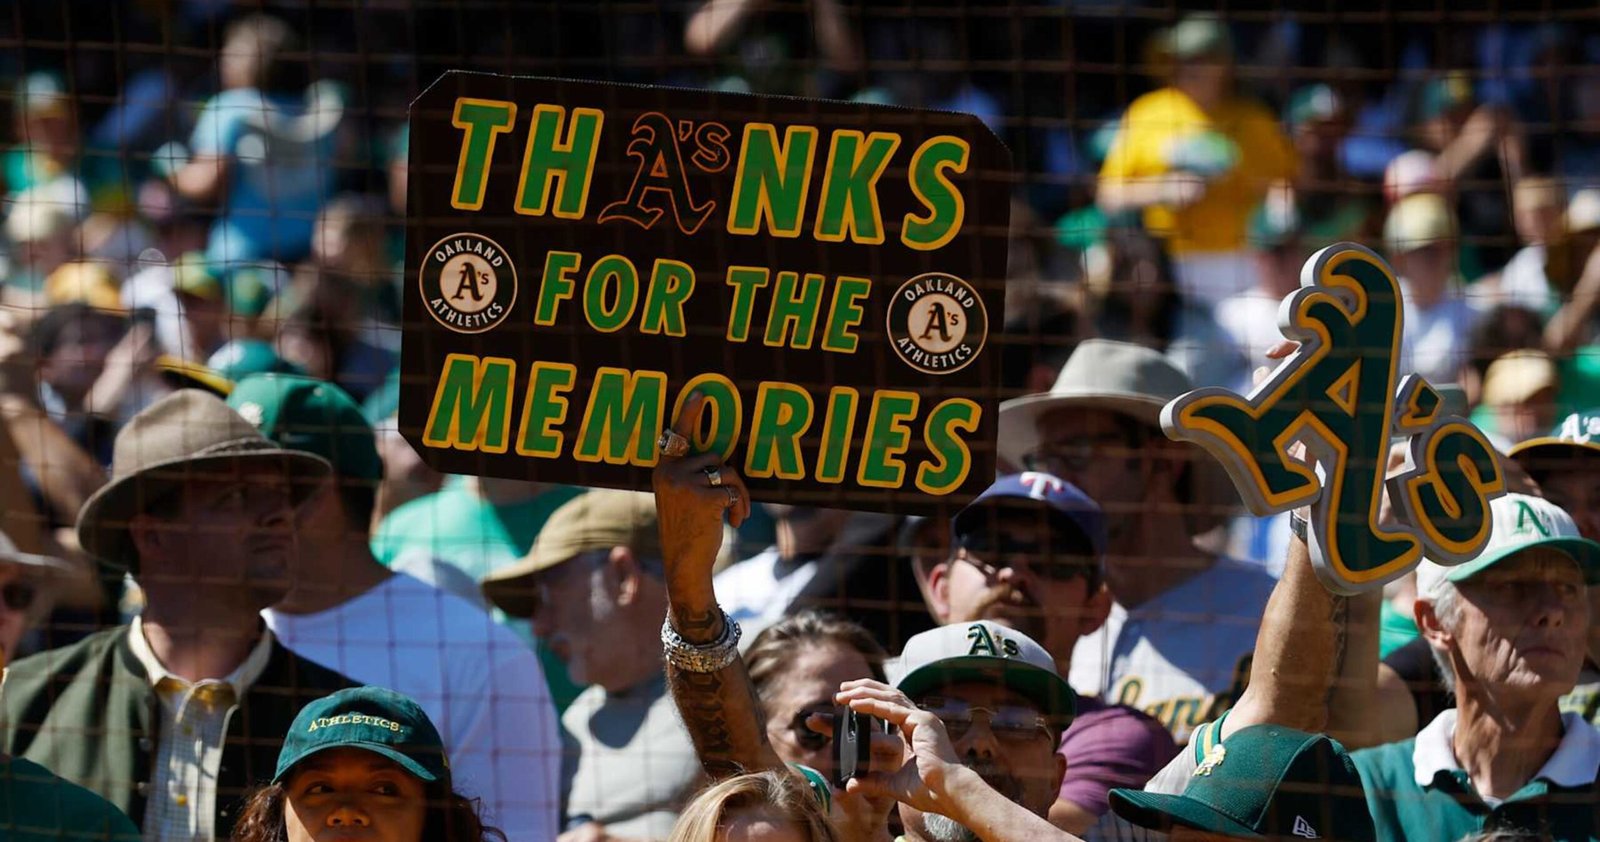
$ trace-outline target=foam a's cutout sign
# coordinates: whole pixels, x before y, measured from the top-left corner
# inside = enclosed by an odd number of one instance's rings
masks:
[[[1198,444],[1222,462],[1249,509],[1260,516],[1311,505],[1309,540],[1312,560],[1321,581],[1331,590],[1346,595],[1374,589],[1414,568],[1424,556],[1441,564],[1461,563],[1475,557],[1489,539],[1488,501],[1505,492],[1505,479],[1496,454],[1480,430],[1462,418],[1442,415],[1440,395],[1419,375],[1400,377],[1397,368],[1403,330],[1402,292],[1392,271],[1378,255],[1357,244],[1339,243],[1316,252],[1302,270],[1301,289],[1286,298],[1279,313],[1282,332],[1301,346],[1245,398],[1219,387],[1197,389],[1170,402],[1162,412],[1162,426],[1169,437]],[[1403,473],[1384,479],[1392,438],[1409,437],[1409,460]],[[1394,515],[1393,522],[1380,522],[1380,507],[1386,482]],[[1297,441],[1306,442],[1307,462],[1290,456],[1289,448]]]

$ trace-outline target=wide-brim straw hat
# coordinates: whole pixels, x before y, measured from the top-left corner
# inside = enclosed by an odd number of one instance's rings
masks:
[[[1159,432],[1161,411],[1168,402],[1194,389],[1187,375],[1161,353],[1139,344],[1090,338],[1079,345],[1062,369],[1050,391],[1008,400],[1001,404],[998,423],[998,455],[1017,468],[1023,467],[1023,457],[1040,444],[1039,418],[1052,411],[1071,408],[1108,410],[1131,418]],[[1197,517],[1195,534],[1206,531],[1239,510],[1240,500],[1223,466],[1201,447],[1185,441],[1184,446],[1193,467],[1190,506]]]
[[[186,480],[227,480],[240,478],[244,472],[259,467],[277,467],[289,478],[292,500],[297,505],[317,489],[332,469],[327,461],[313,454],[282,449],[211,393],[184,388],[156,402],[134,416],[118,434],[114,446],[111,481],[89,498],[80,511],[76,527],[80,544],[91,555],[114,566],[137,572],[137,558],[128,531],[129,521],[169,495]]]

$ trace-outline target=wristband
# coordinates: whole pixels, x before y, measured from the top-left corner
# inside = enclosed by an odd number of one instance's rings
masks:
[[[664,655],[668,663],[680,670],[698,673],[713,673],[725,668],[738,657],[738,644],[743,633],[738,623],[730,618],[719,607],[718,611],[722,614],[724,626],[722,633],[717,640],[701,645],[691,643],[680,636],[672,626],[670,612],[663,624],[661,634]]]
[[[1292,532],[1296,536],[1303,542],[1309,545],[1309,540],[1308,536],[1309,526],[1308,522],[1305,518],[1301,517],[1298,511],[1290,511],[1290,527]]]

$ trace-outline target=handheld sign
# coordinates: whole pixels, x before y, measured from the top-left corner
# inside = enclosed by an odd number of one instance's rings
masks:
[[[743,472],[755,500],[922,513],[977,496],[992,477],[1000,358],[991,337],[1002,317],[1009,214],[1009,154],[980,121],[968,115],[778,97],[452,72],[432,85],[411,107],[400,431],[431,467],[453,473],[648,490],[659,437],[693,389],[708,395],[707,413],[692,445],[722,454]]]
[[[1315,253],[1302,270],[1301,289],[1286,298],[1280,311],[1281,332],[1301,346],[1245,398],[1221,388],[1202,388],[1175,399],[1162,410],[1162,426],[1169,437],[1197,443],[1224,464],[1249,509],[1260,516],[1311,505],[1308,539],[1315,571],[1330,590],[1346,595],[1374,589],[1412,569],[1424,557],[1447,566],[1474,558],[1490,537],[1489,500],[1505,492],[1506,483],[1496,453],[1480,431],[1462,418],[1442,416],[1440,395],[1417,374],[1399,378],[1397,368],[1404,323],[1400,286],[1385,261],[1363,246],[1342,242]],[[1393,435],[1409,438],[1408,469],[1392,478],[1384,479]],[[1380,523],[1380,505],[1386,482],[1396,523]],[[1305,440],[1310,463],[1291,457],[1289,447]]]

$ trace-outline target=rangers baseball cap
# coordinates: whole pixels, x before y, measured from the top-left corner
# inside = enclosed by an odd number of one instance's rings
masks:
[[[1211,749],[1195,771],[1182,795],[1113,788],[1109,800],[1115,814],[1140,827],[1167,832],[1176,825],[1241,838],[1307,838],[1336,840],[1340,842],[1369,842],[1377,838],[1360,777],[1344,746],[1328,737],[1273,725],[1259,725],[1242,728]]]
[[[1571,557],[1578,565],[1588,585],[1600,584],[1600,544],[1582,537],[1574,521],[1567,512],[1545,499],[1511,492],[1493,500],[1490,505],[1492,523],[1488,544],[1476,559],[1454,566],[1444,566],[1425,559],[1418,565],[1416,577],[1417,594],[1421,598],[1432,599],[1437,597],[1444,582],[1462,582],[1521,551],[1547,546]]]
[[[1106,526],[1101,508],[1081,490],[1074,485],[1049,473],[1037,472],[1024,472],[1002,476],[952,518],[952,534],[958,544],[963,539],[990,527],[993,514],[998,512],[1045,513],[1052,525],[1080,539],[1086,552],[1097,558],[1103,557],[1106,541]]]
[[[450,768],[442,740],[436,728],[417,702],[407,696],[383,687],[365,686],[342,690],[307,704],[296,717],[285,737],[272,783],[282,783],[299,763],[316,754],[336,748],[355,748],[374,753],[393,761],[411,774],[427,782],[450,782]]]
[[[893,685],[913,700],[955,683],[997,683],[1032,701],[1052,724],[1064,730],[1075,717],[1076,697],[1068,682],[1057,672],[1054,660],[1042,646],[1024,634],[986,619],[943,626],[914,635],[906,643],[900,656],[885,663],[885,673]]]
[[[1518,443],[1509,450],[1509,455],[1530,472],[1536,472],[1553,466],[1570,463],[1573,457],[1583,452],[1600,453],[1600,407],[1571,413],[1545,436],[1537,437]]]

